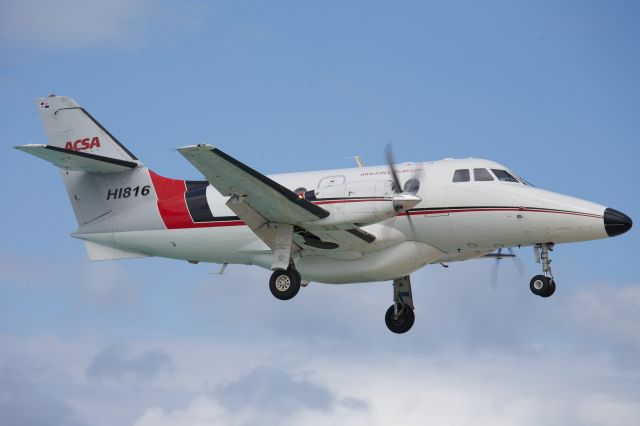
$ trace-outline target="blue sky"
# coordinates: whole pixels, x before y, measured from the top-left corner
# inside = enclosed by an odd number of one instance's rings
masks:
[[[198,142],[212,143],[265,173],[344,167],[354,164],[347,156],[360,155],[367,164],[383,163],[383,147],[391,140],[398,161],[434,160],[449,157],[484,157],[504,163],[537,186],[606,204],[640,220],[637,167],[640,133],[640,7],[634,1],[441,2],[226,2],[1,0],[0,5],[0,87],[7,99],[0,115],[4,150],[0,171],[5,190],[3,246],[0,252],[0,417],[27,424],[138,425],[247,424],[386,424],[402,415],[408,424],[632,424],[640,415],[640,283],[637,265],[638,227],[618,238],[557,247],[553,258],[559,289],[549,301],[533,297],[527,288],[529,277],[538,271],[529,248],[518,251],[526,265],[524,277],[505,261],[496,292],[489,285],[492,263],[478,261],[426,269],[413,275],[417,322],[410,334],[394,337],[381,320],[392,296],[389,284],[342,286],[311,285],[289,304],[275,301],[266,288],[269,271],[231,265],[223,277],[211,275],[218,267],[157,259],[99,263],[88,262],[82,243],[69,237],[76,224],[56,169],[11,148],[16,144],[45,142],[33,99],[51,93],[74,97],[152,169],[169,177],[199,178],[198,172],[173,149]]]

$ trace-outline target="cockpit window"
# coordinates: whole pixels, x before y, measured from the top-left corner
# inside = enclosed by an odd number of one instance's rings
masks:
[[[477,181],[493,181],[494,179],[487,169],[483,168],[475,168],[474,171],[474,180]]]
[[[493,172],[498,179],[499,180],[505,182],[512,182],[519,183],[519,181],[513,176],[508,172],[505,170],[496,169],[492,169]]]
[[[460,169],[455,171],[453,178],[453,182],[469,182],[470,180],[470,173],[468,169]]]
[[[416,194],[419,190],[420,186],[420,182],[417,178],[412,178],[405,182],[403,190],[404,192],[409,193]]]
[[[535,186],[521,177],[517,175],[514,175],[521,183],[527,186],[535,187]]]

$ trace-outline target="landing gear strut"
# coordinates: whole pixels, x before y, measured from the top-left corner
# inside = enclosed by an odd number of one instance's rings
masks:
[[[552,273],[550,265],[551,261],[549,254],[553,250],[554,244],[552,243],[543,243],[534,245],[534,250],[536,262],[542,264],[543,271],[543,275],[537,275],[532,278],[530,282],[530,289],[534,294],[545,298],[550,296],[555,292],[556,286]]]
[[[290,267],[286,270],[280,269],[274,271],[269,282],[269,287],[272,294],[277,298],[281,300],[288,300],[293,298],[299,291],[301,283],[301,276],[294,267]]]
[[[415,321],[414,308],[412,300],[412,295],[410,278],[409,275],[393,280],[394,295],[394,304],[390,306],[385,315],[385,322],[390,331],[399,334],[405,333],[411,329]]]

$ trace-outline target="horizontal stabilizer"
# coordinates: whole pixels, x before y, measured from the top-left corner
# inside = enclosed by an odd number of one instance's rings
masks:
[[[14,147],[15,148],[40,158],[49,162],[62,169],[76,171],[103,173],[113,173],[120,172],[132,169],[138,166],[137,162],[113,158],[82,152],[75,151],[50,145],[38,144],[29,144]]]

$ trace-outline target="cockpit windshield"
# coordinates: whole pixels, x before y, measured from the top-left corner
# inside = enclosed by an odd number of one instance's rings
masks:
[[[471,182],[473,176],[473,181],[478,182],[486,182],[497,181],[513,183],[520,183],[527,186],[533,186],[530,183],[509,171],[502,169],[494,169],[478,168],[472,169],[459,169],[454,171],[452,182],[456,183],[465,182]]]
[[[510,182],[519,183],[521,182],[517,179],[515,177],[505,170],[497,169],[492,169],[493,172],[497,179],[504,182]]]

